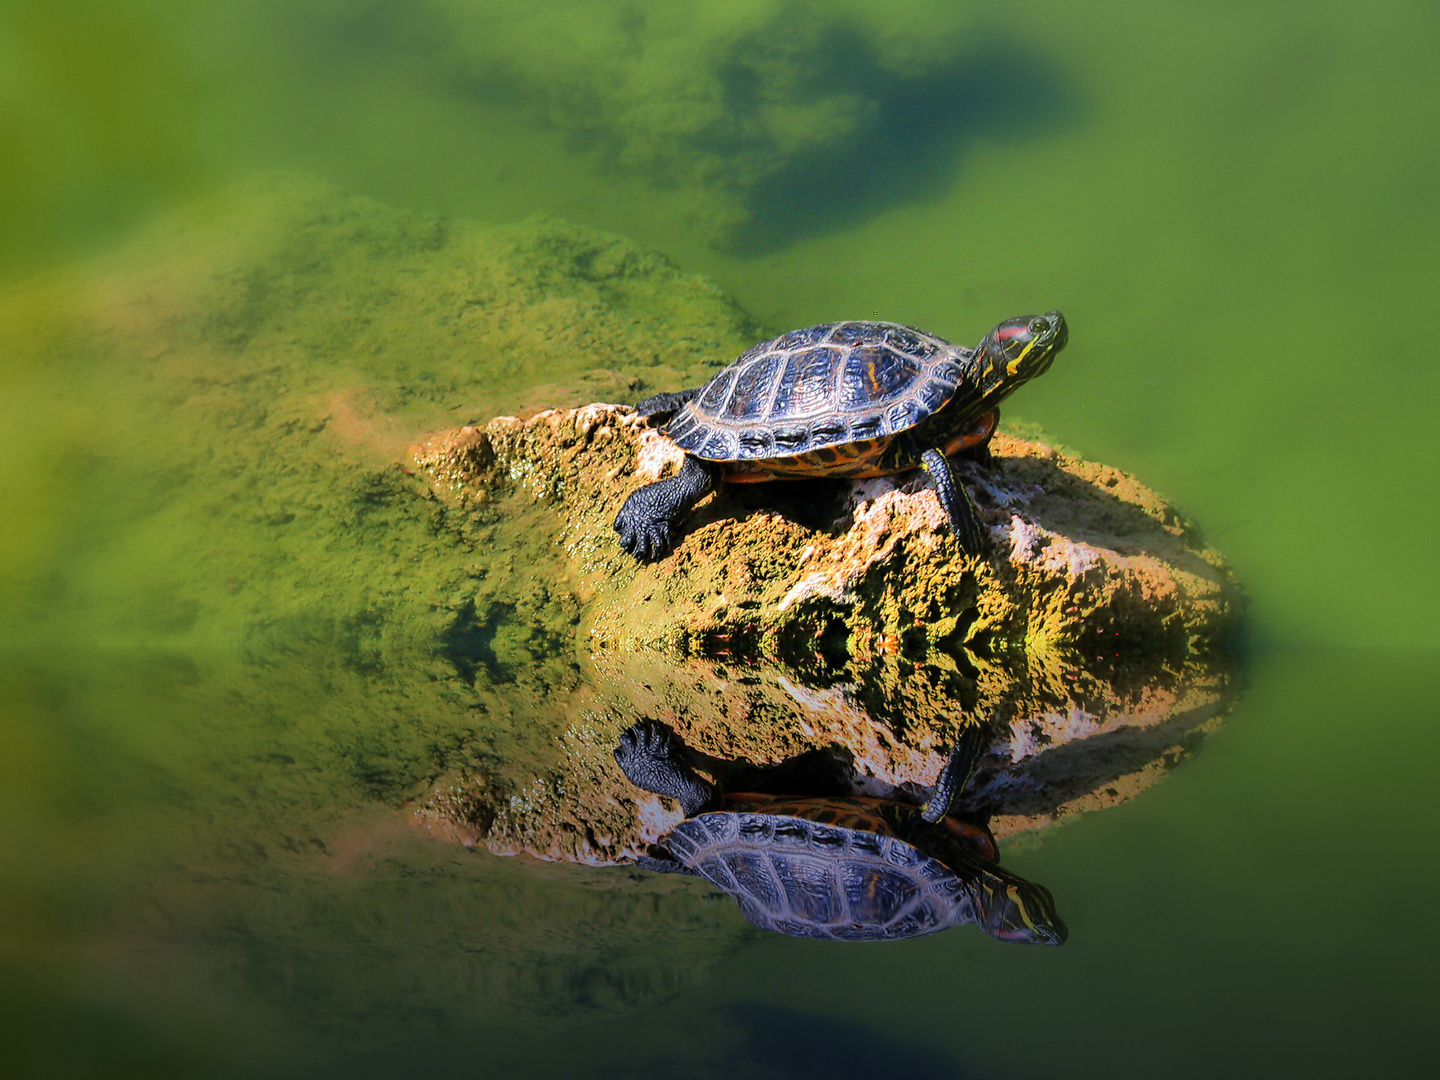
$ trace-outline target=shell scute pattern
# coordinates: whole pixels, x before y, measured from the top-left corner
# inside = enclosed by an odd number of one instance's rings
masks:
[[[733,368],[718,373],[707,385],[698,398],[698,404],[705,411],[711,413],[717,413],[728,398],[731,387],[735,380],[736,372]]]
[[[715,860],[724,868],[722,872],[734,882],[734,887],[751,896],[758,902],[770,907],[784,903],[786,899],[781,883],[775,878],[769,857],[761,851],[738,851],[727,857],[718,855]]]
[[[896,350],[922,360],[927,359],[936,354],[938,347],[935,342],[909,327],[890,325],[884,329],[881,336],[884,342]]]
[[[740,836],[747,839],[760,838],[768,838],[771,830],[771,823],[766,817],[757,815],[738,815],[739,825],[738,832]],[[716,839],[728,839],[728,836],[720,835]]]
[[[866,408],[875,402],[893,399],[909,390],[921,373],[920,365],[887,348],[867,345],[854,348],[846,358],[840,385],[838,404],[846,413]]]
[[[901,910],[913,902],[921,892],[921,886],[911,878],[880,867],[865,865],[847,865],[839,868],[842,888],[858,921],[874,923],[886,922],[895,911]]]
[[[804,446],[809,440],[809,433],[807,429],[791,427],[776,428],[773,434],[776,446],[788,452],[796,450]]]
[[[733,433],[723,429],[710,432],[708,437],[697,452],[703,456],[715,460],[728,460],[734,458],[738,452],[739,442],[738,437]]]
[[[858,418],[851,423],[851,433],[856,439],[872,438],[882,435],[884,431],[884,418],[876,413]]]
[[[831,328],[830,323],[791,331],[774,340],[766,346],[781,350],[789,350],[819,343],[825,339]]]
[[[769,457],[775,446],[775,433],[763,428],[739,432],[739,440],[742,456],[751,457]]]
[[[923,409],[930,413],[936,411],[953,396],[955,388],[937,380],[929,380],[919,391],[918,402]]]
[[[886,422],[892,431],[901,430],[914,426],[926,415],[921,406],[915,402],[907,402],[890,408],[886,413]]]
[[[832,342],[848,345],[881,338],[890,324],[862,321],[848,321],[835,324],[831,327],[828,338]]]
[[[771,460],[868,439],[884,439],[915,426],[950,401],[964,381],[973,353],[898,324],[844,321],[794,331],[756,346],[716,376],[671,419],[664,432],[684,450],[711,461]],[[834,464],[825,459],[816,459],[808,465]]]
[[[836,922],[841,916],[844,896],[836,890],[825,866],[817,865],[811,860],[772,860],[771,864],[781,879],[790,911],[807,922],[825,924]]]
[[[858,854],[879,859],[884,854],[880,836],[874,833],[863,833],[852,838],[851,845],[853,850]]]
[[[725,418],[736,420],[749,420],[768,413],[772,395],[775,388],[775,377],[782,364],[782,357],[774,352],[760,357],[741,369],[735,381],[734,388],[723,411]]]
[[[802,846],[808,846],[810,831],[802,819],[776,818],[773,825],[772,835],[775,842],[782,845]]]
[[[819,347],[795,353],[788,358],[772,406],[771,416],[809,416],[824,410],[833,398],[833,386],[835,374],[844,356],[843,350],[825,347]]]

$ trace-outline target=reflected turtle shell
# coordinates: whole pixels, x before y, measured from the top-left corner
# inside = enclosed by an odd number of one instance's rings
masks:
[[[840,940],[892,940],[938,932],[970,919],[969,897],[963,881],[945,865],[902,840],[867,829],[855,829],[779,814],[715,811],[681,821],[663,840],[676,859],[734,897],[747,920],[762,928],[793,936]]]

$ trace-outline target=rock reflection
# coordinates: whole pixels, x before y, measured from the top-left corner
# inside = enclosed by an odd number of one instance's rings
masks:
[[[623,730],[645,719],[660,720],[684,735],[690,762],[722,790],[860,796],[920,804],[944,766],[959,729],[983,716],[991,722],[970,783],[954,804],[961,816],[984,817],[995,837],[1012,843],[1063,819],[1117,804],[1144,791],[1193,753],[1226,716],[1233,702],[1233,677],[1227,665],[1215,658],[1177,667],[1152,664],[1099,673],[1059,662],[978,663],[967,674],[956,663],[896,666],[880,679],[826,682],[788,666],[694,657],[683,659],[608,651],[580,662],[577,686],[563,698],[531,703],[516,724],[508,760],[442,774],[414,806],[415,822],[439,837],[504,853],[601,866],[630,863],[684,816],[672,802],[636,788],[610,758]]]
[[[679,801],[687,817],[663,836],[640,861],[651,870],[697,874],[733,896],[748,922],[790,936],[856,941],[904,939],[972,923],[1000,941],[1060,945],[1068,936],[1048,889],[1000,869],[994,839],[983,823],[951,815],[955,798],[965,786],[984,747],[984,730],[979,724],[967,726],[923,807],[896,800],[852,796],[836,791],[804,795],[793,792],[724,792],[704,779],[686,762],[684,742],[665,724],[649,721],[634,725],[622,735],[614,757],[632,783],[641,789]]]

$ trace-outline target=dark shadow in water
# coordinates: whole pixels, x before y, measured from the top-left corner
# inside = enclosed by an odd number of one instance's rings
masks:
[[[856,57],[815,90],[826,94],[845,91],[859,94],[876,105],[870,121],[838,145],[800,155],[765,177],[745,195],[748,220],[733,231],[724,247],[741,256],[757,256],[829,232],[851,227],[887,209],[940,196],[953,184],[963,156],[980,140],[1015,145],[1079,121],[1085,111],[1078,92],[1055,62],[1007,39],[991,38],[973,52],[962,55],[924,78],[898,79],[878,65],[860,40],[837,43],[836,55]],[[1013,168],[1028,168],[1023,152],[1017,149]]]
[[[958,1077],[964,1075],[951,1058],[906,1039],[892,1037],[845,1020],[811,1015],[772,1004],[741,1002],[719,1010],[743,1032],[744,1048],[736,1075],[761,1076],[778,1080],[824,1080],[844,1076]]]
[[[436,651],[453,665],[458,676],[467,684],[473,686],[479,673],[483,671],[491,683],[509,682],[514,678],[512,672],[501,663],[492,646],[498,628],[513,612],[513,605],[505,604],[490,605],[482,616],[472,599],[457,612],[452,623],[440,636],[436,644]]]

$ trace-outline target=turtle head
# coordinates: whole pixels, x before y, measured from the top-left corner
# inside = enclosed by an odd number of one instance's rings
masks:
[[[1008,320],[995,327],[979,345],[977,359],[983,366],[984,383],[1001,389],[1006,394],[1026,381],[1042,374],[1048,369],[1054,357],[1068,342],[1068,328],[1062,313],[1052,310],[1042,315],[1019,317]]]
[[[993,872],[978,883],[973,894],[976,922],[985,932],[1002,941],[1053,946],[1063,944],[1068,936],[1068,930],[1058,915],[1050,892],[1044,886],[1024,880],[1007,873]]]

